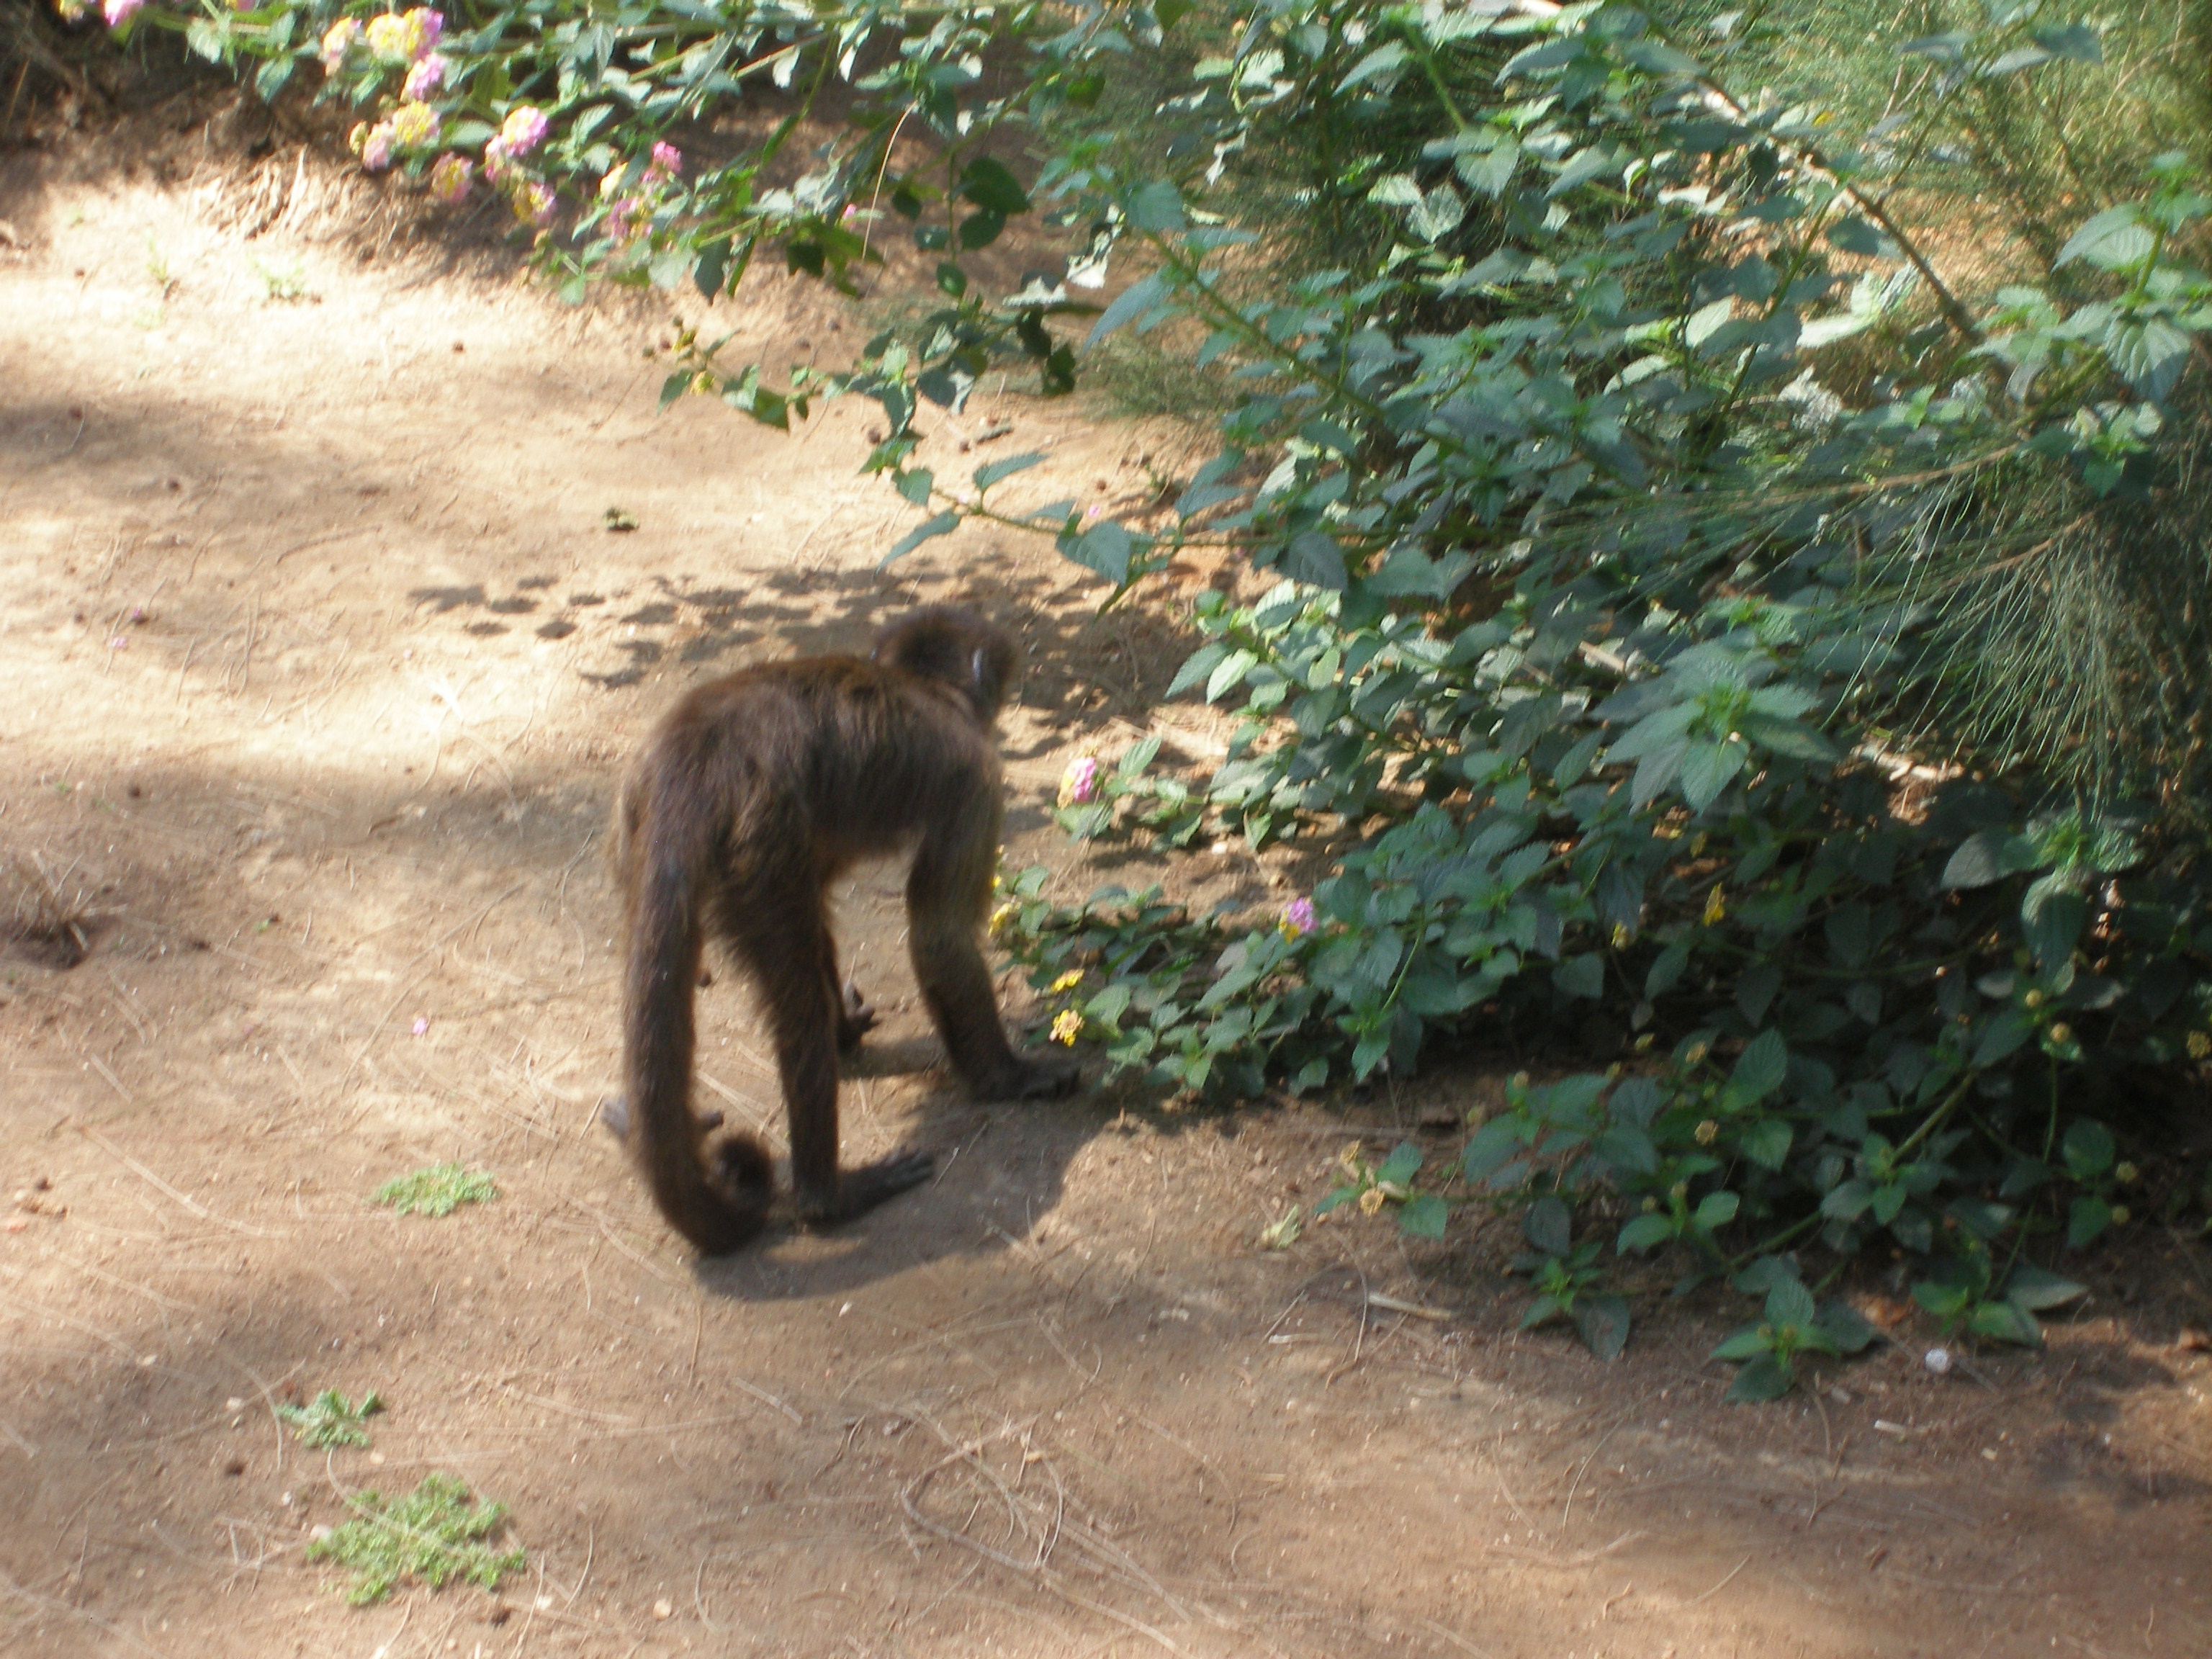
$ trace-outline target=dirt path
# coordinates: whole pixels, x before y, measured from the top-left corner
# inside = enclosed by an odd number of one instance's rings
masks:
[[[0,847],[18,896],[36,880],[87,895],[90,955],[66,970],[18,949],[0,967],[0,1194],[19,1194],[0,1241],[0,1650],[27,1655],[2191,1655],[2212,1651],[2212,1371],[2174,1336],[2207,1308],[2202,1256],[2147,1248],[2141,1288],[2112,1285],[2047,1353],[1925,1376],[1911,1339],[1771,1410],[1723,1407],[1711,1309],[1650,1303],[1628,1358],[1601,1368],[1555,1334],[1520,1334],[1502,1239],[1418,1258],[1356,1220],[1263,1255],[1258,1230],[1322,1190],[1343,1133],[1318,1109],[1190,1121],[1091,1097],[1055,1109],[978,1109],[949,1086],[903,964],[894,876],[865,876],[843,901],[848,955],[888,1017],[843,1094],[852,1153],[934,1146],[941,1178],[849,1231],[699,1267],[672,1243],[591,1118],[615,1066],[613,915],[597,847],[619,759],[684,684],[766,654],[854,646],[915,598],[968,597],[1024,630],[1034,675],[1008,729],[1016,859],[1075,866],[1042,810],[1066,755],[1140,720],[1175,657],[1161,623],[1091,617],[1077,573],[1042,551],[965,532],[887,584],[872,564],[911,514],[854,472],[870,412],[842,406],[793,440],[697,402],[653,416],[651,310],[565,310],[532,289],[276,228],[246,240],[220,191],[82,179],[18,155],[0,194]],[[404,1491],[440,1470],[506,1504],[530,1565],[495,1595],[460,1585],[354,1610],[302,1548],[362,1486]],[[1112,501],[1141,480],[1142,436],[1005,398],[1010,449],[1052,448],[1038,486]],[[722,983],[704,994],[706,1103],[773,1126],[775,1091],[741,1000]],[[373,1451],[309,1452],[277,1429],[272,1402],[328,1387],[386,1396]],[[367,1201],[382,1181],[444,1158],[492,1172],[501,1196],[443,1220],[398,1219]],[[730,318],[776,350],[839,356],[860,325],[768,280]],[[1481,1079],[1425,1083],[1465,1103]],[[1265,879],[1230,853],[1220,881]]]

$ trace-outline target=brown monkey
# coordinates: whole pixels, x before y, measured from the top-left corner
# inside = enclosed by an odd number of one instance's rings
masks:
[[[1000,1099],[1059,1096],[1078,1082],[1073,1059],[1026,1060],[1009,1048],[976,936],[988,909],[1002,820],[1002,783],[992,726],[1017,665],[1014,644],[1004,632],[963,610],[933,606],[910,614],[880,634],[869,659],[822,655],[757,666],[695,690],[661,721],[625,781],[617,812],[614,858],[626,905],[625,1104],[607,1115],[632,1147],[657,1205],[674,1228],[706,1255],[734,1250],[761,1231],[774,1189],[769,1156],[756,1139],[737,1133],[705,1143],[720,1116],[695,1117],[690,1101],[695,1039],[694,999],[705,937],[714,934],[757,986],[772,1034],[787,1116],[797,1213],[809,1225],[844,1222],[928,1177],[932,1158],[915,1152],[839,1171],[836,1052],[856,1046],[875,1017],[854,988],[841,982],[827,916],[826,888],[854,861],[914,848],[907,889],[911,957],[921,991],[957,1070],[978,1097]]]

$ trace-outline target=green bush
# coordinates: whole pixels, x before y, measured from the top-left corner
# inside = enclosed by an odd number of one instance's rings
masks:
[[[2148,137],[2187,106],[2175,78],[2108,76],[2106,40],[2142,54],[2136,13],[2108,28],[2057,5],[1950,12],[1881,56],[1882,108],[1856,33],[1833,95],[1748,96],[1735,68],[1785,64],[1759,18],[1723,33],[1610,3],[1534,12],[1267,0],[1234,21],[1184,5],[695,8],[665,0],[459,4],[434,55],[416,13],[355,36],[327,3],[202,4],[195,46],[259,61],[264,90],[322,56],[325,94],[360,106],[362,158],[455,194],[483,154],[565,292],[599,278],[725,293],[762,251],[841,287],[901,228],[936,260],[933,300],[835,371],[732,364],[686,331],[663,395],[708,394],[778,427],[836,395],[879,402],[888,430],[867,462],[926,514],[885,562],[975,516],[1047,534],[1119,599],[1188,544],[1233,547],[1279,583],[1253,605],[1208,596],[1177,688],[1242,711],[1228,760],[1206,781],[1154,775],[1147,751],[1071,775],[1061,816],[1075,834],[1274,838],[1336,825],[1358,844],[1280,914],[1193,916],[1154,892],[1056,907],[1039,872],[1018,878],[994,928],[1060,1006],[1054,1033],[1182,1091],[1237,1097],[1408,1071],[1438,1031],[1618,1007],[1634,1041],[1604,1069],[1515,1086],[1447,1170],[1348,1164],[1345,1192],[1433,1237],[1457,1205],[1519,1210],[1540,1316],[1567,1316],[1601,1352],[1627,1335],[1608,1256],[1661,1251],[1763,1300],[1765,1321],[1723,1346],[1747,1397],[1786,1387],[1799,1354],[1848,1352],[1863,1334],[1802,1283],[1811,1245],[1843,1261],[1876,1240],[1911,1255],[1929,1315],[1975,1338],[2026,1342],[2076,1287],[2028,1264],[2027,1246],[2081,1248],[2124,1217],[2132,1176],[2103,1121],[2136,1081],[2212,1054],[2198,807],[2205,750],[2206,483],[2201,132],[2167,151],[2084,138],[2140,105]],[[1027,361],[1048,395],[1073,384],[1079,349],[1130,331],[1233,394],[1218,454],[1146,523],[1000,505],[1027,454],[946,481],[911,463],[923,410],[959,407],[994,362]],[[986,296],[962,262],[1040,206],[1077,251],[1064,270]],[[851,93],[842,133],[803,161],[786,148],[833,79]],[[775,125],[740,145],[714,123],[765,85]],[[1133,61],[1160,96],[1139,124],[1108,76]],[[1984,193],[1994,234],[1945,233],[1946,205]],[[1101,311],[1085,295],[1123,265],[1135,270]],[[932,141],[925,164],[895,165],[898,136]]]

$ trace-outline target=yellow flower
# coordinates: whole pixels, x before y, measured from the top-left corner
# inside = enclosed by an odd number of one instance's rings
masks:
[[[1068,970],[1052,981],[1049,989],[1052,994],[1064,993],[1073,988],[1081,983],[1084,972],[1079,969]]]
[[[1704,910],[1703,920],[1705,926],[1713,926],[1718,924],[1727,914],[1723,884],[1716,884],[1710,894]]]
[[[2202,1031],[2192,1031],[2188,1033],[2185,1042],[2187,1051],[2191,1059],[2203,1060],[2212,1055],[2212,1036]]]
[[[1337,1160],[1340,1167],[1350,1176],[1356,1178],[1360,1166],[1361,1142],[1355,1140],[1346,1144],[1340,1151]]]
[[[2140,1170],[2133,1163],[2123,1161],[2116,1166],[2113,1172],[2115,1181],[2122,1185],[2131,1184],[2140,1177]]]
[[[1386,1200],[1386,1194],[1380,1187],[1371,1187],[1361,1193],[1358,1205],[1364,1214],[1372,1216],[1380,1211]]]
[[[988,933],[994,939],[1000,938],[1018,914],[1018,906],[1009,902],[1000,905],[993,912],[988,923]]]
[[[2114,1226],[2125,1226],[2131,1218],[2131,1212],[2126,1206],[2113,1206],[2111,1211],[2111,1221]]]
[[[1717,1120],[1706,1119],[1698,1123],[1693,1133],[1695,1140],[1701,1146],[1710,1146],[1717,1139],[1719,1128]]]
[[[1067,1009],[1061,1012],[1054,1020],[1050,1031],[1052,1039],[1072,1048],[1081,1034],[1084,1025],[1083,1015],[1073,1009]]]
[[[2064,1022],[2053,1023],[2048,1030],[2051,1042],[2062,1046],[2070,1042],[2073,1036],[2070,1026]]]

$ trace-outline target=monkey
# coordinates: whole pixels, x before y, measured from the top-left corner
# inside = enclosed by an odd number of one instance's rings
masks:
[[[695,689],[659,722],[630,769],[618,796],[611,847],[624,908],[623,1098],[605,1111],[669,1224],[705,1255],[735,1251],[763,1231],[775,1186],[769,1158],[757,1139],[735,1131],[708,1142],[721,1115],[693,1114],[694,1000],[708,936],[755,986],[771,1033],[788,1126],[794,1207],[801,1224],[819,1229],[848,1221],[927,1179],[934,1160],[918,1152],[840,1171],[836,1056],[858,1047],[876,1012],[840,974],[826,907],[828,886],[856,861],[912,848],[906,884],[910,957],[924,1002],[965,1085],[981,1099],[1036,1099],[1067,1094],[1080,1080],[1073,1057],[1024,1058],[1009,1046],[977,938],[989,906],[1002,823],[1003,787],[994,726],[1018,661],[1005,631],[959,607],[927,606],[904,616],[878,634],[869,658],[823,654],[757,665]]]

